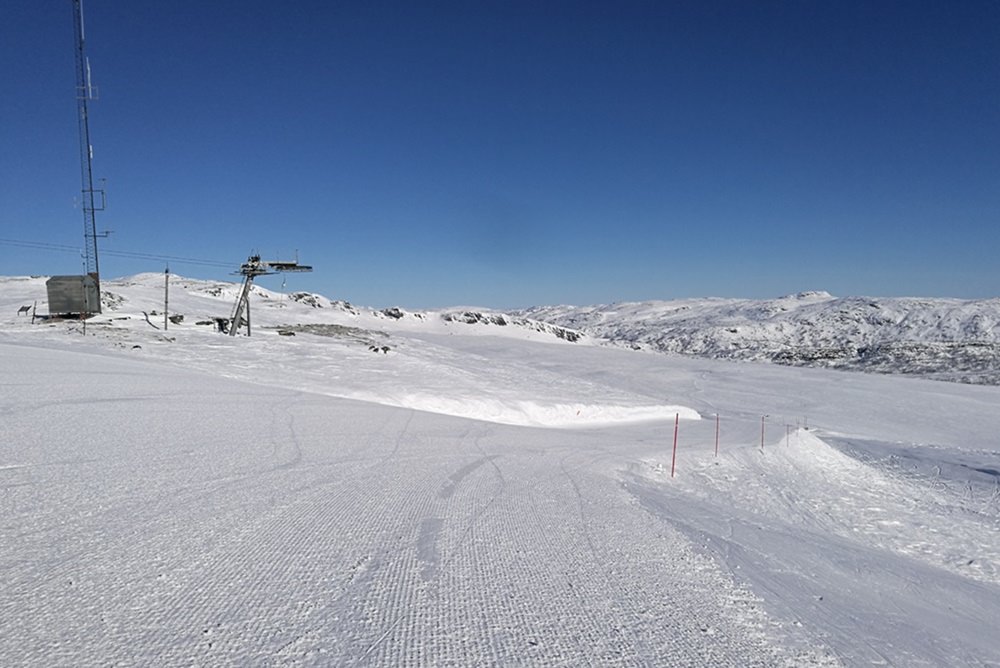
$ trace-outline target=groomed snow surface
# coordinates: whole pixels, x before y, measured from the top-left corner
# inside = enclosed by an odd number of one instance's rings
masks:
[[[1000,388],[821,370],[683,358],[568,341],[541,326],[450,321],[437,314],[385,314],[259,290],[253,298],[254,336],[229,338],[195,322],[229,314],[233,286],[175,279],[170,302],[185,320],[162,330],[162,274],[103,284],[115,303],[87,324],[38,322],[14,314],[21,305],[44,300],[43,279],[3,279],[0,326],[0,664],[7,666],[161,665],[420,666],[609,666],[1000,665]]]

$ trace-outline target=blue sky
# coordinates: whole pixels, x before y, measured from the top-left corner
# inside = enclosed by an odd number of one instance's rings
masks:
[[[288,276],[288,286],[374,306],[583,304],[699,296],[766,297],[819,288],[838,295],[991,297],[1000,292],[1000,2],[334,2],[85,0],[87,51],[100,98],[90,109],[95,175],[107,178],[108,210],[99,214],[103,278],[164,269],[164,262],[130,253],[204,259],[219,266],[171,262],[171,271],[193,277],[226,278],[252,252],[314,265],[314,274]],[[80,254],[11,242],[82,247],[72,17],[70,0],[9,0],[0,32],[5,89],[0,104],[0,259],[4,275],[81,273]],[[280,276],[261,281],[276,289]]]

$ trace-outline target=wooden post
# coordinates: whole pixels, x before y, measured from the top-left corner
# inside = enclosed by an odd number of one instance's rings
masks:
[[[715,443],[715,457],[718,458],[719,446],[720,422],[720,418],[718,414],[716,414],[716,420]]]
[[[169,298],[168,300],[169,290],[169,267],[167,266],[164,273],[165,279],[164,308],[164,330],[166,331],[168,328],[168,306]]]
[[[679,416],[679,412],[675,416],[675,424],[673,444],[673,451],[671,469],[671,477],[673,478],[675,473],[675,469],[677,446],[678,438]]]

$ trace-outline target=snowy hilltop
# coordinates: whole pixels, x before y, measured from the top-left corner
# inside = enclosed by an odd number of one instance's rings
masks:
[[[578,347],[595,346],[595,342],[576,331],[522,316],[471,308],[413,311],[397,307],[374,309],[304,291],[277,292],[254,284],[250,300],[250,348],[263,356],[258,366],[240,362],[248,347],[218,332],[219,320],[227,320],[233,311],[240,284],[147,273],[101,282],[102,313],[86,321],[86,332],[101,345],[181,361],[186,366],[212,370],[232,364],[226,374],[253,381],[265,367],[295,368],[289,380],[298,388],[321,387],[324,393],[383,404],[501,422],[542,426],[597,424],[691,413],[682,407],[656,405],[630,392],[620,392],[597,383],[557,378],[543,369],[490,363],[480,354],[443,353],[440,340],[487,338]],[[34,339],[83,331],[83,322],[31,321],[29,314],[15,315],[26,308],[42,316],[47,314],[45,277],[0,277],[0,336],[14,332]],[[308,364],[301,364],[304,351],[314,352]],[[491,372],[478,374],[470,370],[485,365]],[[346,359],[352,372],[342,370]],[[330,376],[340,379],[331,386]]]
[[[593,337],[627,347],[719,359],[774,362],[779,364],[919,375],[937,379],[983,384],[1000,384],[1000,299],[970,301],[954,299],[835,297],[825,292],[806,292],[770,300],[722,299],[695,299],[625,303],[584,307],[562,306],[537,307],[521,311],[521,315],[585,332]]]
[[[519,336],[587,345],[605,345],[726,360],[771,362],[786,365],[917,375],[932,379],[991,385],[1000,385],[1000,299],[978,300],[903,298],[835,297],[825,292],[806,292],[770,300],[726,299],[717,298],[638,302],[591,306],[542,306],[508,312],[477,308],[452,308],[417,312],[399,307],[372,309],[304,291],[278,292],[254,285],[252,319],[255,326],[294,332],[347,337],[377,345],[371,331],[455,332]],[[154,328],[163,315],[164,275],[148,273],[102,283],[103,318],[97,326],[111,326],[136,318],[146,319]],[[188,324],[210,329],[229,316],[240,287],[235,283],[173,277],[171,312]],[[44,277],[0,277],[4,293],[0,308],[12,312],[38,301],[39,313],[46,313]]]

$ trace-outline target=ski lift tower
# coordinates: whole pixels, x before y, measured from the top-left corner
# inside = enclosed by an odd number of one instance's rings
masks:
[[[250,335],[249,297],[254,279],[259,276],[285,272],[312,272],[312,266],[301,265],[297,261],[262,261],[259,255],[252,255],[240,268],[239,272],[244,278],[234,309],[233,315],[230,322],[229,335],[235,337],[246,315],[247,335]]]

